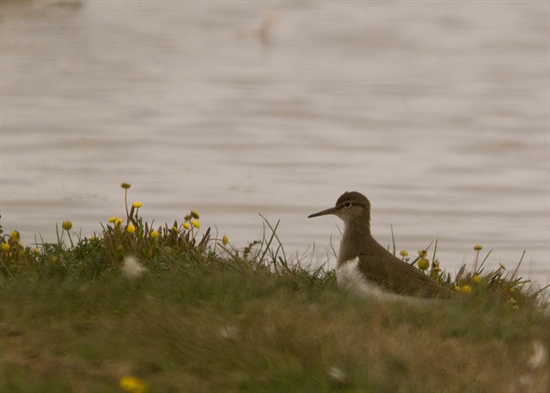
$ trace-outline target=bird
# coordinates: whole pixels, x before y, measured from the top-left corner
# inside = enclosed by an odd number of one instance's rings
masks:
[[[373,238],[370,228],[370,202],[363,194],[353,191],[342,194],[338,199],[334,207],[309,215],[308,218],[330,215],[336,215],[345,223],[337,258],[336,277],[339,286],[352,290],[361,294],[384,300],[448,298],[450,294],[450,290],[441,285],[418,269],[410,264],[396,257],[388,251]]]

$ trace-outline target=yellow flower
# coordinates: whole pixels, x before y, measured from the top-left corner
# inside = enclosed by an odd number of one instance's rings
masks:
[[[72,227],[73,225],[71,221],[64,221],[62,224],[62,228],[67,231],[70,231],[68,230],[72,229]]]
[[[223,245],[227,245],[229,241],[228,236],[226,235],[224,235],[222,241]]]
[[[482,250],[482,246],[481,244],[477,244],[474,246],[474,250],[478,251]]]
[[[427,251],[425,250],[419,250],[418,253],[418,255],[422,258],[426,256],[427,256]]]
[[[9,252],[11,247],[10,246],[8,243],[2,243],[1,248],[3,252],[7,253]]]
[[[136,231],[136,227],[132,224],[129,224],[127,227],[127,232],[130,232],[128,233],[132,234]]]
[[[134,208],[139,208],[143,206],[142,202],[138,201],[136,202],[134,202],[133,205]]]
[[[150,235],[150,236],[152,239],[156,239],[160,236],[159,235],[158,231],[154,230],[153,230]]]
[[[405,250],[403,250],[399,252],[399,256],[400,255],[404,257],[408,256],[410,254]]]
[[[15,231],[12,231],[11,236],[13,240],[19,240],[20,238],[20,234],[17,230],[13,230]]]
[[[418,268],[421,270],[426,270],[429,268],[430,264],[430,262],[425,258],[421,258],[418,262]]]
[[[121,184],[121,188],[125,189],[129,189],[131,186],[131,184],[127,183],[125,183],[125,182]]]
[[[197,211],[193,210],[191,212],[191,216],[196,219],[199,219],[200,218],[200,214]]]
[[[476,284],[480,284],[482,280],[480,276],[477,274],[473,276],[472,281]]]
[[[194,227],[199,228],[200,228],[200,222],[198,220],[194,219],[191,221]]]
[[[150,388],[148,383],[136,377],[130,376],[125,376],[119,381],[119,386],[123,389],[131,393],[145,393],[149,392]]]
[[[118,217],[115,221],[115,225],[120,225],[123,221],[123,219],[119,218]]]
[[[467,294],[471,293],[472,289],[469,285],[463,285],[462,287],[460,286],[455,286],[454,290],[455,289],[458,292],[469,293]]]
[[[108,222],[113,223],[118,219],[116,218],[118,217],[115,216],[111,217],[108,221]]]
[[[187,222],[185,222],[182,224],[185,229],[188,230],[191,228],[189,222],[185,221]]]
[[[38,247],[35,247],[34,249],[34,253],[37,254],[39,254],[40,251]]]

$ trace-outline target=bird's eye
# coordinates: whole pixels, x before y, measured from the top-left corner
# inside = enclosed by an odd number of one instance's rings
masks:
[[[352,203],[349,201],[345,201],[347,202],[344,202],[343,206],[346,208],[348,208],[352,206]]]

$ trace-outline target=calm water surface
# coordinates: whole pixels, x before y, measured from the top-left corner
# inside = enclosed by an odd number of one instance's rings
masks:
[[[239,248],[262,235],[262,214],[273,224],[280,220],[278,234],[288,254],[307,254],[315,264],[325,261],[331,240],[337,248],[340,224],[334,216],[307,220],[307,214],[332,206],[342,191],[360,190],[371,199],[373,235],[384,245],[391,241],[390,223],[394,229],[398,248],[415,252],[438,238],[438,259],[451,273],[474,258],[473,244],[482,243],[485,250],[494,249],[488,263],[495,267],[499,261],[512,268],[526,249],[522,274],[543,284],[550,280],[550,14],[547,2],[280,2],[197,2],[1,1],[1,211],[4,230],[18,229],[29,244],[39,232],[45,240],[55,240],[55,224],[68,219],[87,237],[111,216],[124,216],[122,182],[131,182],[130,201],[143,201],[142,216],[159,224],[179,219],[192,208],[201,212],[203,226],[214,225]]]

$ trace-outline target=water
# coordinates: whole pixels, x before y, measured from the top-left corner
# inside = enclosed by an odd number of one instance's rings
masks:
[[[239,248],[262,235],[262,213],[273,225],[280,219],[278,234],[288,254],[310,254],[316,264],[324,261],[331,241],[337,248],[340,222],[334,217],[306,219],[310,213],[332,206],[342,191],[360,190],[371,199],[373,235],[384,245],[391,243],[391,223],[399,248],[414,253],[438,238],[438,258],[451,273],[473,260],[475,243],[494,250],[488,262],[492,268],[502,262],[511,270],[527,250],[520,274],[544,284],[550,281],[550,11],[546,2],[267,2],[130,2],[1,0],[1,211],[4,230],[18,229],[29,244],[39,232],[45,240],[55,240],[55,224],[68,219],[87,237],[111,216],[124,216],[122,182],[131,182],[130,201],[143,201],[142,216],[159,224],[180,220],[191,208],[200,211],[203,227],[213,225]]]

